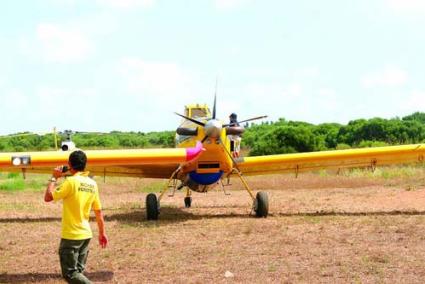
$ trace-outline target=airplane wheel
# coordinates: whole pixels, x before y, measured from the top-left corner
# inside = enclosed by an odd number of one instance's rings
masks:
[[[147,220],[156,220],[158,219],[159,211],[159,207],[158,200],[155,194],[153,193],[149,193],[146,197],[146,206]]]
[[[268,200],[268,196],[266,192],[258,192],[256,196],[255,206],[254,208],[257,217],[267,217],[268,213],[269,205]]]
[[[185,206],[186,208],[190,208],[191,206],[192,199],[189,195],[189,197],[185,197],[184,200]]]

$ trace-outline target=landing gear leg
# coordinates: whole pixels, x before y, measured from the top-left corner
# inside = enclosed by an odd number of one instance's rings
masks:
[[[228,180],[226,185],[224,184],[222,179],[220,179],[220,181],[221,187],[225,195],[232,195],[226,191],[225,186],[231,185],[229,183],[229,180]]]
[[[253,201],[253,209],[255,212],[257,217],[267,217],[269,208],[268,197],[268,196],[266,192],[258,192],[255,198],[254,195],[252,191],[249,187],[245,180],[242,176],[241,172],[239,170],[235,170],[238,175],[243,185],[248,192],[251,197]]]

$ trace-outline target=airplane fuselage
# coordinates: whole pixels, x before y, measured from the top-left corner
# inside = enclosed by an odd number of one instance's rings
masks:
[[[180,128],[191,129],[193,135],[182,135],[176,134],[176,147],[183,148],[194,147],[198,141],[202,141],[203,147],[205,149],[196,161],[183,165],[181,172],[178,177],[183,183],[191,189],[198,192],[205,192],[214,187],[224,174],[229,174],[232,170],[232,160],[230,156],[230,141],[226,134],[226,130],[222,127],[223,123],[216,119],[211,119],[208,107],[204,106],[205,117],[197,117],[196,119],[205,123],[204,127],[197,125],[192,122],[186,120],[181,123]],[[190,118],[191,109],[186,109],[186,113]]]

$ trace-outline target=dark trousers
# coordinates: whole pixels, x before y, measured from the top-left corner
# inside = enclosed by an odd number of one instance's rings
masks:
[[[90,239],[80,240],[75,240],[61,239],[59,249],[59,253],[62,275],[68,283],[92,283],[81,273],[84,271],[86,262],[88,257],[89,247],[88,249]]]

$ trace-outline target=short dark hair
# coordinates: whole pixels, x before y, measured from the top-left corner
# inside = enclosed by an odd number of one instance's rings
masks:
[[[69,157],[69,163],[72,168],[77,171],[84,171],[84,170],[86,166],[87,158],[86,154],[82,151],[80,150],[76,150],[71,153]]]

